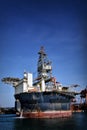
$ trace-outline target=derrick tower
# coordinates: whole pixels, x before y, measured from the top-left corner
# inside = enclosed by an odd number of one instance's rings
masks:
[[[51,61],[48,60],[47,55],[44,50],[44,47],[41,47],[40,51],[38,53],[39,55],[37,68],[38,76],[38,78],[44,78],[44,80],[46,80],[52,77],[52,70]]]

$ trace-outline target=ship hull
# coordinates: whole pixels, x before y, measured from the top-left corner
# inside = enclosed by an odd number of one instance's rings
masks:
[[[42,92],[40,93],[35,92],[31,93],[23,93],[15,95],[16,101],[16,105],[15,105],[17,110],[18,110],[18,106],[20,106],[19,112],[21,116],[32,118],[53,118],[64,117],[68,117],[72,115],[72,113],[70,109],[70,97],[64,95],[56,92]]]

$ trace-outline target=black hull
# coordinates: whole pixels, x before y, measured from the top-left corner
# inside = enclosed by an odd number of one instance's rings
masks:
[[[35,92],[30,92],[32,93],[26,93],[16,94],[15,96],[16,100],[19,100],[21,105],[21,110],[23,110],[25,112],[38,112],[42,111],[40,112],[51,111],[59,111],[61,110],[66,111],[70,110],[70,105],[71,101],[70,103],[72,97],[71,97],[68,95],[61,94],[56,92],[37,92],[39,93]],[[16,103],[16,109],[17,107],[17,101]]]

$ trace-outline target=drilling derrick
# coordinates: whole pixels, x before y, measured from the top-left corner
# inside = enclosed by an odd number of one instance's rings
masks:
[[[41,47],[40,51],[38,52],[39,56],[37,68],[38,74],[38,78],[44,78],[44,80],[46,80],[50,78],[51,78],[52,74],[52,69],[51,62],[48,60],[47,55],[44,51],[44,47]]]

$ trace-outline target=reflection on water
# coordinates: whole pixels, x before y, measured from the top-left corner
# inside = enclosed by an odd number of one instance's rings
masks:
[[[2,115],[2,117],[0,114],[0,130],[83,130],[81,129],[87,130],[87,124],[86,126],[87,120],[87,113],[83,113],[85,112],[81,113],[75,113],[71,116],[73,117],[66,118],[50,119],[32,119],[24,118],[16,117],[13,115],[14,116],[10,115],[11,116],[6,115]]]

